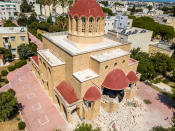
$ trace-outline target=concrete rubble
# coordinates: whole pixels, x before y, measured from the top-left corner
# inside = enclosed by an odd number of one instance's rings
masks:
[[[146,114],[146,110],[147,110],[142,101],[138,100],[140,99],[132,98],[134,99],[125,100],[125,98],[121,104],[120,102],[120,107],[118,111],[114,113],[108,113],[102,108],[100,109],[100,113],[96,119],[91,121],[89,120],[83,120],[81,121],[76,113],[74,113],[72,119],[72,123],[69,124],[68,129],[73,130],[77,125],[78,124],[83,122],[92,124],[94,128],[95,127],[100,127],[102,131],[145,131],[145,129],[143,129],[144,125],[142,124],[144,119],[144,115]]]

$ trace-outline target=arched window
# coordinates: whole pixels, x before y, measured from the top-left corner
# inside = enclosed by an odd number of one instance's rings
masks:
[[[75,28],[78,33],[78,18],[79,17],[75,16]]]
[[[72,17],[70,15],[70,29],[72,33]]]
[[[97,20],[96,28],[96,32],[98,32],[100,24],[100,17],[98,17]]]
[[[85,32],[86,22],[86,21],[85,17],[83,17],[81,18],[82,22],[82,32]]]
[[[89,32],[92,32],[93,30],[93,21],[94,21],[92,17],[90,17],[89,20]]]

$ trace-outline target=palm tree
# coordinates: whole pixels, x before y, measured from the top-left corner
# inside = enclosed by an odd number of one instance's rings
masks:
[[[63,13],[64,15],[64,8],[67,4],[68,0],[58,0],[58,4],[59,2],[62,7],[63,11],[62,15]]]
[[[67,4],[68,2],[69,11],[71,9],[73,4],[73,0],[68,0]]]
[[[51,9],[52,1],[54,0],[43,0],[43,4],[44,6],[47,5],[49,6],[49,11],[51,17]]]

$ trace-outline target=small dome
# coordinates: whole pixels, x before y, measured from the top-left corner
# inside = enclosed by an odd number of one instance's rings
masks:
[[[129,81],[126,76],[124,72],[123,71],[119,69],[116,69],[114,70],[110,72],[109,72],[104,81],[102,84],[102,86],[103,86],[108,89],[115,90],[122,90],[126,88],[127,86],[128,88],[129,82]]]
[[[73,6],[69,12],[68,14],[72,16],[73,18],[76,14],[78,17],[84,16],[88,18],[88,17],[92,16],[96,18],[99,17],[97,16],[104,17],[105,15],[105,14],[100,6],[96,0],[78,0]]]
[[[130,82],[134,82],[134,83],[138,81],[139,80],[135,73],[132,71],[130,71],[127,76],[127,77]]]
[[[101,98],[101,94],[99,90],[94,86],[93,86],[89,88],[86,92],[84,96],[84,99],[88,101],[95,101]]]

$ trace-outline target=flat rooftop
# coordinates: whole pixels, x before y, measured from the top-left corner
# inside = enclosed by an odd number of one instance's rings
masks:
[[[172,52],[170,51],[175,51],[171,48],[172,46],[171,45],[163,44],[157,43],[159,44],[151,44],[151,45],[161,49],[166,50]]]
[[[153,32],[152,31],[140,28],[134,27],[130,28],[132,29],[125,29],[127,30],[124,29],[119,32],[120,34],[129,36],[130,35],[139,34],[140,33],[141,34],[149,32]]]
[[[68,40],[67,37],[67,33],[63,32],[59,32],[57,33],[53,33],[43,34],[44,37],[52,42],[56,45],[61,48],[67,52],[71,55],[77,55],[86,53],[95,51],[104,49],[118,46],[123,45],[122,43],[109,39],[104,37],[104,40],[101,42],[93,44],[90,44],[86,46],[83,48],[79,48],[76,43]]]
[[[93,70],[88,69],[86,70],[85,70],[73,73],[73,76],[79,80],[81,82],[82,82],[95,78],[99,76],[99,75],[92,71]]]
[[[27,33],[27,28],[25,27],[0,27],[0,34],[6,34],[19,33]]]
[[[50,64],[48,65],[55,66],[61,65],[65,64],[63,61],[56,56],[48,49],[43,49],[45,50],[39,50],[38,53]]]
[[[102,62],[117,58],[123,56],[130,54],[130,53],[121,49],[113,49],[115,50],[104,51],[104,52],[92,55],[91,56],[91,57],[99,62]]]

